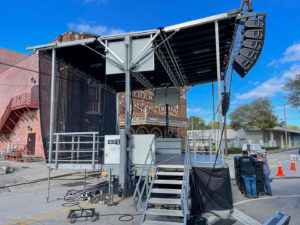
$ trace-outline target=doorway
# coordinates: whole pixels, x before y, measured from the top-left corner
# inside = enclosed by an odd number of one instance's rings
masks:
[[[27,147],[30,153],[30,155],[34,155],[35,153],[35,147],[36,137],[36,133],[30,133],[28,134],[27,143]]]

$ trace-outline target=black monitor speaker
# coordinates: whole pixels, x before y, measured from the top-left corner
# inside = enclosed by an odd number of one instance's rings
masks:
[[[250,15],[240,20],[241,23],[243,23],[243,28],[241,32],[242,38],[240,48],[237,55],[233,59],[232,65],[235,70],[242,78],[246,76],[246,74],[250,71],[257,61],[262,51],[264,43],[266,25],[265,27],[266,18],[266,14],[255,14],[252,16]]]

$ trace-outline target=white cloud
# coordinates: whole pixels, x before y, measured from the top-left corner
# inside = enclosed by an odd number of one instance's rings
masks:
[[[102,25],[93,25],[89,23],[84,22],[81,22],[77,23],[68,23],[68,26],[69,28],[79,32],[87,32],[96,34],[104,36],[105,35],[112,35],[124,33],[125,31],[119,28],[112,28]]]
[[[291,62],[300,61],[300,42],[299,44],[295,44],[289,47],[288,47],[284,53],[284,55],[280,60],[281,63]]]
[[[283,92],[282,88],[288,79],[289,78],[294,78],[296,74],[300,74],[300,65],[292,65],[289,70],[285,72],[280,76],[276,76],[260,84],[260,85],[246,93],[242,94],[236,94],[236,98],[242,100],[251,99],[259,97],[270,97],[274,96],[278,93]]]
[[[282,64],[292,62],[299,62],[300,60],[300,43],[298,43],[288,47],[283,54],[283,55],[280,59],[276,60],[272,60],[268,65],[269,66],[276,66],[281,63]]]
[[[202,114],[207,115],[207,114],[211,114],[211,112],[207,111],[205,111],[201,108],[196,108],[190,109],[192,108],[187,108],[187,112],[191,114],[200,114],[198,115]]]

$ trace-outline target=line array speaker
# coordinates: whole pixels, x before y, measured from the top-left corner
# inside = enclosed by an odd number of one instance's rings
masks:
[[[233,67],[238,74],[243,78],[250,71],[257,61],[262,51],[265,37],[266,21],[266,14],[254,14],[254,16],[249,16],[242,19],[239,21],[243,22],[244,26],[241,32],[242,38],[241,44],[237,54],[234,58],[232,63]]]

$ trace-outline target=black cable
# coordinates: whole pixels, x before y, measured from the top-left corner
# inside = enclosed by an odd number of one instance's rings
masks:
[[[223,138],[223,134],[225,129],[226,123],[226,115],[225,113],[224,119],[224,123],[222,128],[221,137],[219,142],[218,149],[215,159],[214,165],[210,174],[209,179],[206,185],[207,188],[209,184],[211,179],[212,174],[214,171],[216,164],[218,158],[221,145]],[[230,79],[229,90],[228,88],[229,92],[229,96],[231,92],[232,77],[233,75],[233,68],[232,66]]]
[[[141,213],[137,214],[121,214],[115,213],[117,214],[100,214],[100,218],[102,216],[121,216],[117,219],[119,219],[119,221],[128,222],[133,220],[134,218],[134,216],[138,216],[142,215]],[[122,219],[125,217],[129,217],[129,219]]]

